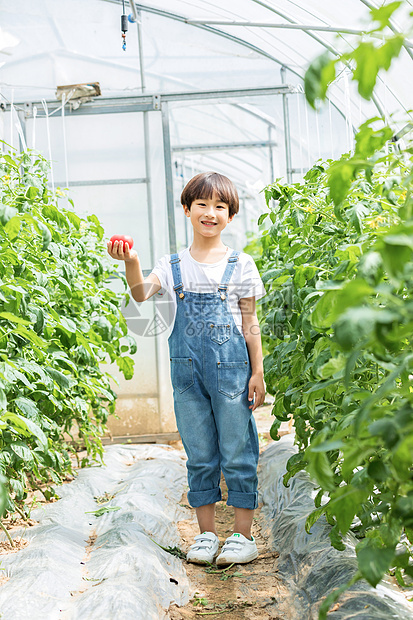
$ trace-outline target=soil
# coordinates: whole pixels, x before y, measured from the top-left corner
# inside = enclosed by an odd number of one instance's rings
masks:
[[[13,538],[13,547],[9,541],[0,541],[0,555],[2,555],[16,552],[20,550],[29,544],[29,541],[21,537],[18,540]]]
[[[191,585],[190,590],[195,590],[194,596],[185,606],[179,607],[175,604],[170,606],[168,611],[170,620],[192,619],[206,617],[214,618],[224,615],[232,620],[288,620],[293,617],[287,604],[288,594],[282,580],[277,575],[277,563],[278,553],[272,550],[268,539],[263,533],[259,525],[259,514],[262,504],[255,511],[252,529],[252,534],[256,540],[259,555],[257,559],[247,564],[236,564],[219,570],[214,566],[215,573],[209,567],[183,561]],[[223,474],[221,478],[222,501],[216,503],[216,525],[221,545],[231,533],[234,520],[234,508],[226,505],[228,493]],[[187,520],[179,521],[177,526],[181,536],[181,549],[186,553],[199,531],[195,509],[189,506],[186,492],[179,503],[186,506],[192,514]],[[272,405],[264,405],[253,412],[257,427],[261,452],[268,444],[273,442],[269,434],[269,429],[273,420],[271,413]],[[284,423],[278,432],[280,436],[290,432],[289,423]],[[183,449],[180,441],[169,444],[178,449]]]

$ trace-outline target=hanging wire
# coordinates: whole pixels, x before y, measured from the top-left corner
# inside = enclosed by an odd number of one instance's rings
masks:
[[[64,157],[65,169],[66,183],[66,187],[69,188],[69,182],[67,153],[66,133],[65,120],[65,109],[66,97],[66,93],[63,92],[62,97],[62,121],[63,141]]]
[[[14,108],[13,104],[14,100],[14,89],[12,89],[11,99],[10,106],[10,145],[12,149],[14,148],[13,139],[13,112]]]
[[[20,120],[16,112],[15,113],[16,121],[14,125],[15,125],[16,128],[20,138],[23,149],[26,154],[27,150],[27,147],[26,142]]]
[[[320,139],[319,120],[319,113],[317,109],[315,113],[316,119],[316,132],[317,136],[318,154],[318,159],[321,159],[321,152]]]
[[[333,137],[332,116],[332,107],[331,100],[330,98],[328,99],[329,105],[329,122],[330,142],[331,157],[334,161],[334,142]]]
[[[302,139],[301,118],[301,109],[300,102],[301,92],[297,90],[297,115],[298,119],[299,139],[300,163],[300,172],[302,177],[303,175],[304,170],[303,161],[303,156]]]
[[[33,106],[33,118],[32,137],[32,149],[35,149],[35,139],[36,135],[35,130],[36,126],[37,108],[36,106]]]
[[[351,116],[350,95],[349,90],[348,75],[346,71],[343,75],[344,81],[345,106],[346,127],[347,141],[347,151],[352,151],[353,147],[352,125]]]
[[[307,149],[308,169],[312,168],[311,167],[310,146],[309,129],[308,108],[307,104],[306,106],[305,104],[305,113],[306,129],[307,145]]]
[[[42,99],[42,104],[45,114],[46,120],[46,124],[47,138],[48,144],[49,158],[51,169],[51,178],[52,190],[54,194],[54,183],[53,166],[51,152],[50,128],[49,121],[49,115],[47,105],[45,99]]]

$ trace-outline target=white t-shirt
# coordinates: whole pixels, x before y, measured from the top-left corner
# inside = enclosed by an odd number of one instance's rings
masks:
[[[227,299],[236,325],[242,334],[242,316],[238,299],[255,296],[256,301],[267,294],[253,258],[246,253],[240,252],[227,288]],[[218,292],[218,285],[221,284],[224,272],[233,249],[228,247],[224,257],[216,263],[202,263],[195,260],[189,251],[189,247],[178,252],[180,268],[183,286],[183,291],[202,293]],[[157,262],[152,271],[158,278],[162,287],[158,292],[158,296],[162,296],[167,291],[169,300],[172,305],[168,321],[170,328],[174,325],[176,313],[176,294],[173,288],[174,285],[170,255],[164,255]]]

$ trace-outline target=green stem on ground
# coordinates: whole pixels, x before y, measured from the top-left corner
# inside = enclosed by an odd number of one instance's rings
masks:
[[[0,521],[0,526],[2,530],[3,530],[7,537],[12,547],[15,547],[14,541],[13,540],[9,533],[5,527],[1,520]]]

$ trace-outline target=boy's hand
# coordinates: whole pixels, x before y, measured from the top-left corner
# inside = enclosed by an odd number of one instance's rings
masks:
[[[253,405],[249,405],[250,410],[252,407],[252,412],[258,407],[264,403],[265,397],[265,389],[263,377],[262,372],[257,374],[252,374],[252,375],[249,381],[249,386],[248,399],[249,401],[253,400],[255,392],[255,400]]]
[[[110,256],[115,259],[119,260],[123,260],[126,262],[132,262],[138,259],[138,255],[136,251],[129,248],[129,244],[127,242],[123,243],[124,242],[115,241],[112,246],[111,241],[107,241],[107,249]],[[124,245],[125,249],[122,249]]]

